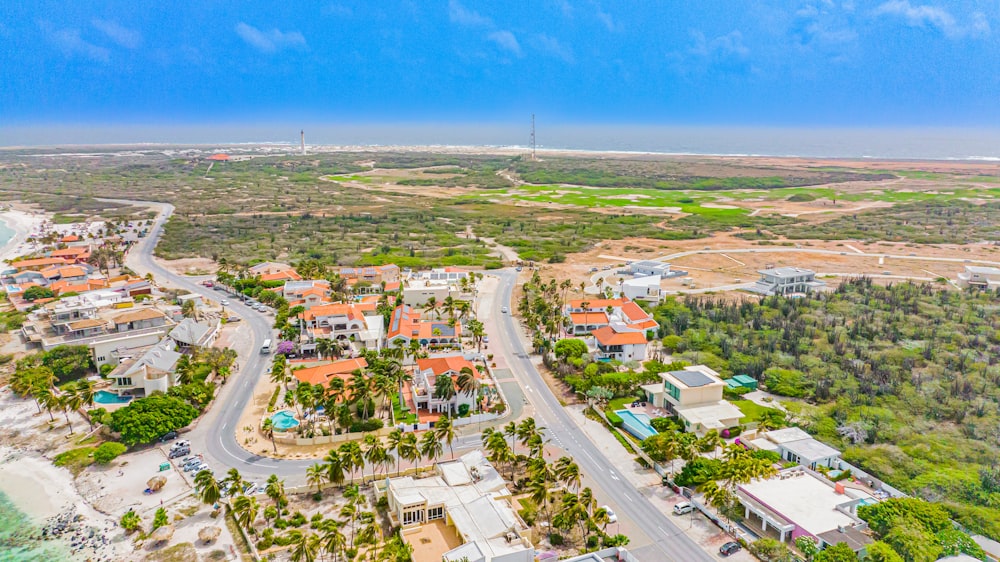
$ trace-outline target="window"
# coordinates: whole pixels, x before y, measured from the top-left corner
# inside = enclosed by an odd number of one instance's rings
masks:
[[[403,511],[403,519],[402,523],[405,525],[422,522],[423,518],[423,509],[414,509],[414,510]]]
[[[432,520],[442,519],[444,516],[444,511],[443,507],[437,507],[428,509],[428,521],[434,521]]]
[[[97,359],[98,362],[102,362],[106,361],[106,357],[104,356],[99,356]]]

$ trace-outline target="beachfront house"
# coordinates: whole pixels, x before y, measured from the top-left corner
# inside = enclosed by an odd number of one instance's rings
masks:
[[[111,390],[121,395],[125,394],[132,395],[147,396],[156,391],[165,393],[173,386],[177,384],[175,373],[176,364],[183,354],[176,350],[176,346],[173,340],[169,338],[163,338],[160,342],[137,353],[131,351],[118,359],[122,362],[108,376],[113,381]]]
[[[647,341],[645,331],[634,329],[621,322],[616,321],[606,326],[600,327],[592,332],[596,360],[614,360],[622,362],[635,361],[642,361],[646,359]]]
[[[712,429],[720,431],[729,428],[738,426],[743,414],[740,409],[722,398],[726,384],[714,370],[704,365],[687,366],[682,370],[660,373],[661,382],[641,386],[654,408],[664,408],[666,415],[677,415],[684,424],[684,430],[701,435]]]
[[[765,296],[778,295],[805,294],[812,291],[821,290],[827,286],[825,282],[816,280],[816,272],[806,269],[795,267],[780,267],[757,271],[761,276],[759,280],[746,289]]]

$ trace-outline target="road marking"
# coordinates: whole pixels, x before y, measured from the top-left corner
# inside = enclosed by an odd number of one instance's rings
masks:
[[[632,498],[627,494],[623,494],[624,496],[629,502],[633,502]]]
[[[613,470],[611,471],[609,471],[611,476],[613,480],[618,481],[619,481],[619,479],[615,474]]]
[[[666,532],[662,527],[658,526],[657,525],[657,529],[662,533],[666,534]]]

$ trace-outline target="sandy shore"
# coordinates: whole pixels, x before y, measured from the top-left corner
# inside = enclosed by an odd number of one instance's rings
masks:
[[[35,213],[17,209],[11,209],[0,214],[0,219],[16,232],[14,236],[0,248],[0,259],[5,261],[28,253],[31,249],[24,245],[25,241],[30,234],[39,230],[43,222],[47,221],[47,216],[43,213]]]

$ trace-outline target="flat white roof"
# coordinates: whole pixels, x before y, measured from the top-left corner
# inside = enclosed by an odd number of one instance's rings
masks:
[[[981,266],[966,266],[966,270],[971,273],[975,273],[991,275],[1000,275],[1000,268],[995,267]]]
[[[738,487],[738,489],[795,525],[814,535],[818,535],[841,526],[851,526],[857,522],[851,517],[837,510],[837,506],[869,495],[847,487],[844,494],[838,494],[833,487],[819,480],[807,472],[801,471],[796,475],[782,479],[778,477],[766,480],[758,480]]]
[[[793,277],[810,274],[815,274],[814,271],[802,268],[794,267],[779,267],[777,268],[768,269],[757,271],[763,275],[770,275],[783,278],[788,277]]]
[[[776,444],[764,438],[757,438],[750,441],[749,442],[750,445],[757,449],[769,451],[777,451],[778,447]]]
[[[709,384],[724,384],[719,374],[712,369],[704,365],[685,366],[682,371],[666,372],[660,374],[661,378],[667,379],[675,386],[679,388],[693,388],[705,386]],[[697,374],[693,377],[679,376],[673,373],[691,372]],[[704,378],[698,375],[704,375],[711,380],[704,383]],[[692,381],[691,385],[688,384],[687,379]]]
[[[680,406],[675,407],[678,415],[687,421],[693,424],[698,423],[709,429],[725,429],[725,425],[720,421],[743,417],[742,411],[724,399],[716,403],[704,404],[686,407]]]
[[[785,443],[782,446],[789,451],[797,455],[803,460],[813,461],[833,457],[839,457],[840,451],[812,438],[798,440]]]
[[[661,275],[649,275],[651,276],[646,276],[628,279],[623,282],[623,286],[636,287],[650,287],[654,286],[659,287],[661,280]]]
[[[809,434],[803,430],[797,427],[789,427],[782,429],[769,431],[764,433],[764,437],[773,443],[782,444],[788,442],[812,438]]]

